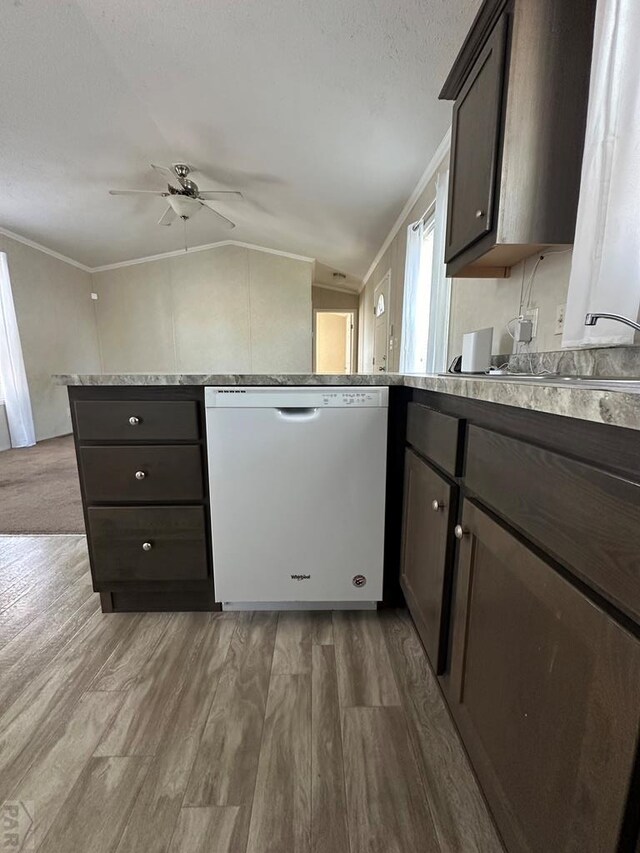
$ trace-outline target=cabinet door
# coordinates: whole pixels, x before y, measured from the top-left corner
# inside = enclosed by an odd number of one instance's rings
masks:
[[[501,132],[503,91],[504,86],[507,16],[505,13],[497,23],[453,107],[452,128],[451,168],[445,261],[450,261],[480,238],[491,231],[494,225],[494,200],[496,193],[497,170]]]
[[[401,583],[409,608],[434,669],[438,672],[442,671],[446,649],[445,633],[448,627],[448,598],[450,573],[449,568],[450,518],[454,517],[452,513],[452,501],[455,497],[455,489],[412,451],[407,449],[405,459],[405,473],[403,543]]]
[[[450,700],[466,746],[510,853],[615,853],[617,846],[632,774],[640,722],[640,642],[507,531],[472,504],[465,502],[455,586]]]

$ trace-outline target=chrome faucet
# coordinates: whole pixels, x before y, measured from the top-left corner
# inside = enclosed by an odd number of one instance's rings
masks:
[[[616,321],[626,325],[640,332],[640,324],[630,319],[620,315],[608,313],[588,313],[585,317],[585,326],[595,326],[599,319],[607,319]]]

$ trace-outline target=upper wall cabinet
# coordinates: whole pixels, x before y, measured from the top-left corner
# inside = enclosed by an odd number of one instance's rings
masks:
[[[454,101],[448,216],[445,255],[449,277],[506,277],[514,264],[552,245],[571,245],[574,238],[586,120],[596,0],[485,0],[439,97]]]

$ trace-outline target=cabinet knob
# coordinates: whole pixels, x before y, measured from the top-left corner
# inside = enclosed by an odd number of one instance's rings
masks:
[[[135,478],[138,480],[144,480],[146,476],[146,475],[145,471],[140,470],[135,472]]]
[[[142,545],[142,549],[147,552],[151,550],[153,546],[151,542],[144,542]]]
[[[478,209],[475,215],[477,219],[480,219],[484,217],[485,216],[485,212],[481,209]]]
[[[136,416],[133,416],[129,417],[129,424],[133,426],[138,425],[140,422],[140,418]]]
[[[467,535],[469,531],[461,525],[459,524],[454,527],[454,533],[455,537],[459,540],[463,540],[463,537]]]
[[[436,499],[434,501],[433,499],[431,506],[433,511],[436,512],[444,508],[444,503],[441,502]]]

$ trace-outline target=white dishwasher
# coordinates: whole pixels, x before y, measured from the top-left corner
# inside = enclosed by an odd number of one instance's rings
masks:
[[[388,400],[387,387],[259,387],[206,387],[205,392],[215,594],[224,609],[354,609],[374,607],[382,597]]]

